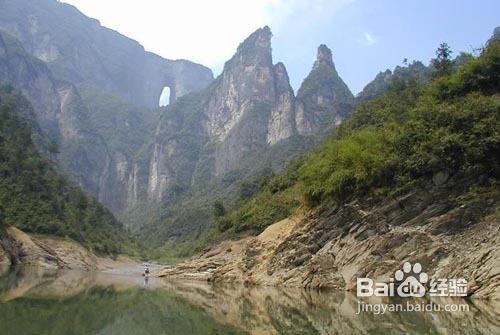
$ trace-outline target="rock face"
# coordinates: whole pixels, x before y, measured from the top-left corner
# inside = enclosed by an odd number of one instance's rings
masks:
[[[295,133],[294,118],[294,97],[284,65],[280,63],[273,65],[271,49],[271,31],[267,26],[253,33],[239,46],[235,55],[225,64],[223,72],[211,85],[201,92],[183,97],[167,108],[156,131],[152,156],[150,162],[148,189],[149,198],[159,200],[167,188],[177,183],[186,186],[190,186],[195,173],[203,170],[202,177],[210,177],[221,174],[229,170],[247,153],[257,150],[291,136]]]
[[[139,43],[101,25],[97,20],[86,17],[73,6],[53,0],[4,0],[0,14],[0,28],[17,38],[31,55],[47,64],[56,77],[77,84],[87,83],[99,87],[129,102],[140,106],[157,107],[160,95],[165,85],[171,88],[171,101],[191,91],[199,89],[208,84],[213,78],[211,70],[205,67],[186,60],[168,60],[146,51]]]
[[[97,258],[93,253],[86,249],[76,242],[68,239],[56,238],[45,236],[46,237],[35,238],[14,227],[8,227],[0,240],[0,265],[4,264],[4,269],[8,269],[9,265],[28,265],[51,269],[60,269],[58,268],[92,270],[97,268]]]
[[[21,91],[30,101],[33,106],[35,113],[32,124],[38,124],[40,129],[40,136],[45,137],[42,141],[54,140],[60,145],[59,164],[61,169],[71,176],[73,180],[90,193],[99,197],[100,193],[107,181],[107,177],[110,173],[111,159],[104,141],[91,126],[87,110],[75,86],[68,82],[55,79],[51,72],[44,63],[27,54],[19,41],[4,32],[0,32],[0,82],[10,84]],[[42,144],[39,148],[43,153],[45,149]]]
[[[59,133],[59,128],[57,115],[61,110],[61,104],[58,91],[59,88],[49,69],[41,62],[27,54],[20,42],[12,36],[4,32],[0,31],[0,82],[4,84],[8,83],[23,91],[24,95],[28,97],[36,109],[37,113],[37,122],[45,131],[48,136]],[[28,120],[31,116],[25,116]]]
[[[281,139],[287,138],[292,135],[294,130],[293,119],[293,92],[290,86],[285,67],[280,63],[274,66],[272,61],[271,44],[271,31],[267,26],[258,30],[248,37],[239,47],[232,59],[227,62],[220,79],[220,84],[214,90],[206,111],[208,123],[205,127],[209,136],[215,140],[217,144],[215,159],[215,173],[220,174],[230,169],[247,152],[257,150],[269,143],[275,143]]]
[[[0,80],[21,89],[35,107],[37,121],[48,140],[54,140],[59,144],[61,153],[57,157],[59,167],[74,181],[117,213],[122,213],[145,201],[173,197],[189,188],[195,181],[204,181],[237,168],[243,158],[290,138],[300,135],[314,135],[328,125],[327,119],[339,121],[347,111],[338,87],[342,82],[335,70],[330,51],[322,45],[310,77],[317,73],[328,73],[327,77],[305,91],[298,105],[283,63],[273,64],[270,29],[266,27],[257,30],[240,45],[235,54],[225,65],[223,73],[214,82],[210,69],[184,60],[172,61],[147,52],[136,42],[100,25],[98,21],[86,17],[73,7],[53,0],[5,0],[0,13],[0,30],[5,31],[0,48]],[[164,86],[171,87],[170,106],[160,109],[161,118],[151,107],[156,107]],[[314,110],[309,111],[308,99],[315,99]],[[197,93],[185,94],[202,88],[211,82],[209,86]]]
[[[319,47],[317,60],[310,75],[304,82],[296,100],[285,67],[281,62],[273,65],[271,43],[271,30],[267,27],[263,27],[252,34],[239,46],[234,56],[225,64],[223,72],[214,82],[201,92],[183,97],[167,108],[156,131],[152,156],[150,160],[148,191],[149,199],[160,200],[165,194],[166,190],[176,185],[180,185],[184,188],[189,187],[195,180],[206,179],[221,175],[236,168],[243,158],[286,139],[302,135],[315,135],[331,125],[330,121],[334,120],[338,122],[353,111],[353,96],[335,71],[330,50],[324,45]]]
[[[159,96],[165,85],[171,88],[170,102],[191,91],[200,89],[213,80],[212,72],[206,67],[184,60],[167,60],[146,51],[137,42],[101,26],[98,21],[86,17],[74,7],[52,0],[32,1],[28,0],[16,1],[7,0],[2,2],[0,14],[0,83],[8,83],[23,92],[35,109],[35,124],[39,124],[40,136],[39,150],[46,153],[46,143],[51,140],[58,144],[60,152],[56,157],[59,168],[73,181],[111,208],[117,214],[136,205],[144,197],[148,176],[148,158],[141,150],[147,151],[158,114],[157,110]]]
[[[369,277],[374,280],[388,282],[405,261],[421,263],[424,270],[432,278],[464,278],[468,280],[468,293],[474,297],[500,299],[500,288],[498,274],[500,266],[499,242],[498,207],[492,199],[474,200],[457,205],[449,202],[446,187],[429,187],[428,191],[417,191],[395,198],[375,202],[359,200],[339,207],[335,206],[310,212],[303,216],[284,220],[268,227],[264,232],[257,236],[235,241],[226,241],[204,254],[172,268],[167,268],[159,272],[160,277],[257,284],[301,287],[355,289],[357,277]],[[479,219],[478,213],[492,213]]]
[[[281,140],[291,137],[296,134],[295,115],[295,101],[293,89],[290,86],[287,72],[283,63],[279,62],[274,66],[275,78],[276,102],[271,111],[270,117],[268,122],[267,143],[271,145],[275,144]]]
[[[154,130],[154,125],[159,117],[159,111],[132,105],[115,96],[96,87],[87,85],[79,85],[77,89],[84,102],[88,111],[90,128],[95,130],[102,138],[106,144],[107,151],[109,156],[109,168],[103,171],[103,179],[99,190],[98,197],[102,201],[116,213],[120,213],[135,206],[139,201],[144,193],[144,186],[147,181],[147,165],[144,152],[149,150],[148,145]]]
[[[0,56],[0,82],[10,84],[21,91],[32,103],[35,113],[36,121],[47,140],[55,140],[61,147],[61,163],[63,170],[72,175],[74,180],[92,194],[98,195],[104,171],[109,167],[109,157],[105,143],[102,139],[90,126],[88,118],[88,112],[74,85],[70,83],[55,79],[51,72],[44,63],[28,55],[18,41],[11,36],[0,32],[0,44],[2,52]]]
[[[304,135],[316,134],[334,124],[338,124],[353,112],[354,108],[354,98],[348,87],[342,80],[338,74],[333,63],[331,50],[325,45],[320,45],[317,53],[317,57],[312,70],[305,79],[297,93],[296,124],[298,133]]]

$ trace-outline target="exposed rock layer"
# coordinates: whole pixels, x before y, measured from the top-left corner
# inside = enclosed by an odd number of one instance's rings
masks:
[[[60,269],[58,268],[91,270],[97,268],[97,257],[91,252],[76,242],[68,239],[57,238],[46,236],[33,237],[14,227],[8,227],[0,242],[0,264],[5,272],[10,266],[19,265],[27,265],[51,269]]]
[[[357,277],[369,277],[377,281],[388,281],[405,261],[420,262],[431,278],[464,278],[468,280],[470,295],[480,298],[500,299],[500,251],[498,247],[500,240],[498,210],[493,199],[465,201],[458,206],[454,205],[444,196],[446,190],[435,190],[431,192],[414,192],[393,199],[389,198],[380,202],[356,201],[339,207],[335,206],[307,213],[305,217],[284,220],[269,227],[258,236],[236,241],[226,241],[204,254],[172,268],[167,268],[159,272],[160,277],[197,279],[221,282],[237,282],[267,285],[280,285],[301,287],[355,289]],[[483,213],[493,213],[485,217]]]

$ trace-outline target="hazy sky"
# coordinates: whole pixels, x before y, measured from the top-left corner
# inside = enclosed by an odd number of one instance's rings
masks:
[[[491,34],[495,26],[500,25],[500,0],[471,1],[431,0],[266,0],[144,0],[63,0],[76,6],[85,14],[100,20],[103,25],[137,40],[148,50],[170,59],[185,58],[211,67],[215,75],[219,74],[225,61],[231,57],[239,43],[254,30],[267,24],[273,32],[273,52],[274,62],[283,61],[288,70],[292,85],[296,89],[310,70],[319,44],[326,43],[332,50],[337,70],[355,94],[380,71],[401,64],[403,58],[422,60],[427,63],[439,43],[445,41],[456,51],[462,50],[469,51],[482,45]]]

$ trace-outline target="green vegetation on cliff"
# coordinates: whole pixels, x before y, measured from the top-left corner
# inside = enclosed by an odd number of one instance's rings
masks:
[[[328,203],[344,203],[354,196],[365,195],[389,195],[416,187],[432,179],[436,185],[452,179],[473,185],[494,188],[498,186],[500,159],[500,42],[492,41],[477,59],[470,60],[452,73],[437,76],[433,82],[425,85],[416,80],[398,82],[386,94],[360,106],[350,119],[339,127],[337,134],[311,153],[298,159],[281,174],[264,182],[256,195],[249,200],[240,203],[239,207],[217,218],[218,229],[224,231],[261,230],[270,224],[293,214],[300,206],[311,207]]]
[[[83,191],[69,183],[53,169],[51,162],[40,155],[33,143],[31,127],[21,115],[19,110],[28,108],[29,104],[23,96],[9,87],[1,87],[0,92],[0,215],[4,224],[15,226],[28,233],[48,234],[69,237],[81,243],[98,253],[113,254],[124,252],[130,252],[134,247],[132,241],[122,226],[106,208],[95,200],[87,196]],[[52,150],[55,156],[58,150]]]

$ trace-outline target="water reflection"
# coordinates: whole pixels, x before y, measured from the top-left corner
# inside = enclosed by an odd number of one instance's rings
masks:
[[[36,269],[20,269],[0,279],[0,333],[11,334],[227,334],[397,334],[405,333],[420,334],[499,334],[500,330],[499,304],[485,301],[469,302],[470,311],[462,313],[438,312],[405,312],[376,315],[364,312],[358,315],[358,300],[352,294],[319,292],[310,290],[214,285],[197,282],[170,282],[159,279],[98,273],[68,272],[48,274]],[[443,304],[453,302],[441,300],[434,303]]]

